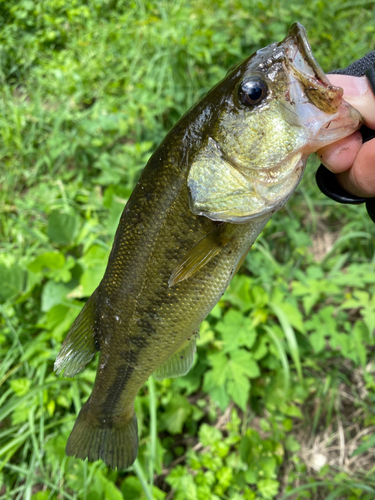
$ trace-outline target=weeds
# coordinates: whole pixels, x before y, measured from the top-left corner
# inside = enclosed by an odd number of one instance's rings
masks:
[[[70,325],[102,277],[120,213],[149,156],[175,121],[237,62],[260,47],[283,38],[289,25],[297,20],[306,26],[315,56],[325,70],[344,66],[374,48],[374,11],[372,2],[295,3],[235,1],[186,2],[152,1],[4,1],[0,7],[0,134],[1,140],[0,213],[0,499],[39,500],[164,499],[223,499],[270,500],[280,498],[370,500],[374,498],[374,428],[375,424],[374,343],[375,316],[374,227],[362,207],[339,206],[319,194],[313,177],[316,162],[310,161],[302,183],[285,208],[271,220],[249,254],[241,270],[201,328],[196,364],[186,377],[158,382],[151,379],[135,400],[140,432],[140,454],[133,468],[126,471],[111,471],[101,462],[91,464],[65,456],[65,444],[81,405],[90,394],[95,374],[95,361],[74,379],[55,378],[52,365]]]

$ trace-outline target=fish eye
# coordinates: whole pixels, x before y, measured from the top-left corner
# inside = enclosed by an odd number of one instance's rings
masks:
[[[267,95],[268,89],[264,81],[258,77],[257,78],[249,79],[242,82],[239,88],[238,92],[238,96],[241,103],[246,106],[254,106],[262,102]]]

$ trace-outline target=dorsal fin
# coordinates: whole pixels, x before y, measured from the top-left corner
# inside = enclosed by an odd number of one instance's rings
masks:
[[[222,223],[205,236],[188,251],[181,260],[173,271],[169,279],[169,287],[173,286],[179,282],[185,280],[194,274],[207,264],[210,260],[216,256],[220,251],[230,240],[225,233],[226,224]]]
[[[57,375],[64,369],[64,377],[73,377],[85,367],[93,357],[99,349],[95,339],[95,333],[94,329],[95,319],[95,311],[97,303],[97,289],[89,299],[74,322],[68,334],[63,343],[54,365],[54,369]]]
[[[188,373],[194,361],[194,355],[196,351],[196,339],[197,333],[195,333],[183,344],[181,348],[177,351],[161,365],[156,369],[153,375],[157,380],[162,380],[166,378],[172,378],[185,375]]]

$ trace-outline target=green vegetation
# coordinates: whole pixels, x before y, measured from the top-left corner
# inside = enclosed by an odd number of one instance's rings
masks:
[[[54,376],[52,365],[72,321],[102,276],[121,210],[149,156],[178,117],[227,72],[228,68],[260,47],[282,39],[291,23],[298,20],[306,27],[315,56],[325,70],[342,67],[375,48],[375,2],[296,2],[241,0],[192,1],[142,0],[4,0],[0,5],[0,134],[1,138],[0,203],[0,499],[159,500],[227,500],[320,499],[370,500],[375,498],[375,370],[374,347],[375,312],[374,227],[362,207],[339,206],[319,193],[314,180],[315,160],[311,158],[303,182],[285,208],[271,220],[218,305],[202,325],[196,363],[187,377],[159,382],[149,379],[136,401],[140,432],[140,452],[135,466],[128,471],[111,471],[101,461],[92,464],[64,456],[66,441],[82,403],[92,391],[96,361],[73,380]]]

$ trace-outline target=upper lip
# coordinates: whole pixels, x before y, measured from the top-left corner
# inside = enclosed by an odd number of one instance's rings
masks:
[[[302,55],[305,61],[311,70],[313,75],[322,83],[329,86],[329,81],[327,77],[319,65],[314,56],[311,49],[310,45],[308,41],[307,34],[305,28],[299,23],[294,23],[290,28],[287,35],[284,39],[280,44],[284,44],[288,45],[289,39],[294,39],[296,46]]]
[[[286,64],[296,78],[300,83],[308,100],[318,108],[330,114],[334,114],[338,109],[342,101],[343,90],[330,84],[328,79],[314,57],[308,41],[306,32],[303,26],[298,23],[296,23],[291,26],[285,39],[280,43],[284,45],[286,56]]]

